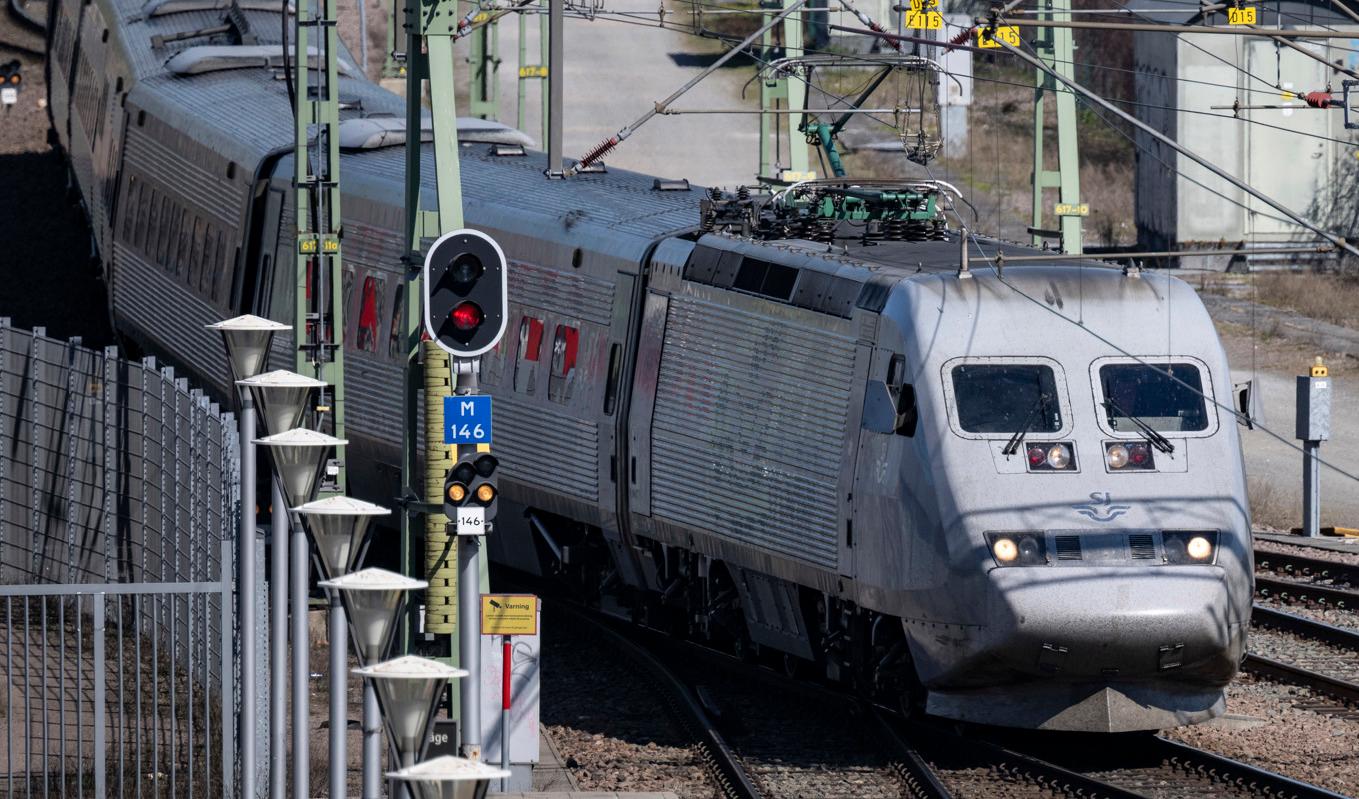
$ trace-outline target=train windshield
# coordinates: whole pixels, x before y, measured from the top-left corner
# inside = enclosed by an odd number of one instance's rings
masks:
[[[1208,421],[1200,371],[1197,366],[1187,363],[1164,363],[1160,364],[1107,364],[1100,367],[1099,374],[1104,400],[1104,411],[1109,426],[1113,431],[1137,433],[1137,419],[1157,431],[1170,432],[1202,431],[1208,427]]]
[[[1023,428],[1031,433],[1054,433],[1062,429],[1061,411],[1054,373],[1050,366],[1038,364],[962,364],[953,368],[952,377],[959,424],[964,431],[971,433],[1011,435]]]

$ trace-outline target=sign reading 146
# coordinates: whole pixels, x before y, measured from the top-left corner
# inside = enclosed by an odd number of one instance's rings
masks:
[[[445,396],[444,401],[444,444],[492,444],[492,397],[488,395]]]

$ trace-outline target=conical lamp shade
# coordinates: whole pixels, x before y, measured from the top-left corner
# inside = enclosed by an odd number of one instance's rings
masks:
[[[418,760],[422,757],[428,741],[429,731],[438,699],[450,679],[466,677],[468,672],[436,661],[415,656],[405,656],[371,666],[355,669],[354,673],[373,681],[386,724],[394,746],[402,757],[411,756]]]
[[[371,520],[376,516],[390,514],[388,509],[349,497],[335,496],[314,501],[292,509],[307,523],[328,578],[335,578],[352,571]]]
[[[441,756],[386,774],[388,778],[406,782],[416,799],[484,799],[493,780],[500,780],[510,777],[509,771],[476,761],[454,756]]]
[[[290,507],[303,505],[312,499],[320,473],[327,457],[334,447],[344,445],[347,441],[308,429],[294,429],[255,440],[256,444],[270,447],[276,471],[279,475]]]
[[[250,388],[263,425],[265,435],[280,433],[295,428],[300,424],[308,401],[314,389],[326,386],[325,382],[284,370],[277,370],[238,380],[236,384]]]
[[[222,333],[234,377],[238,380],[251,377],[263,371],[267,362],[268,352],[274,333],[291,329],[286,325],[248,314],[206,326]]]
[[[365,666],[379,662],[388,650],[397,627],[397,619],[407,591],[426,588],[429,583],[377,568],[369,568],[319,583],[322,587],[340,591],[345,604],[353,640],[359,653],[360,663]]]

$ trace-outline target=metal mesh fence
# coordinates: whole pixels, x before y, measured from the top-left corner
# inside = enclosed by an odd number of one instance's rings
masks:
[[[18,796],[229,796],[235,757],[234,725],[238,664],[232,594],[239,494],[239,460],[235,419],[154,360],[124,361],[112,348],[99,352],[16,328],[0,318],[0,647],[5,689],[0,696],[0,793]]]

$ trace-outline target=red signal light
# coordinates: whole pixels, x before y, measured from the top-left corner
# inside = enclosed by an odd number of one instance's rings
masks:
[[[456,305],[450,313],[450,317],[456,330],[465,332],[475,330],[484,320],[484,314],[479,305],[469,300]]]
[[[1037,446],[1030,446],[1027,451],[1027,455],[1030,467],[1034,467],[1042,465],[1046,460],[1048,455],[1047,451],[1043,447]]]

